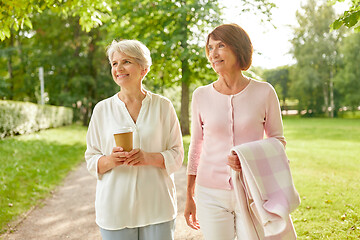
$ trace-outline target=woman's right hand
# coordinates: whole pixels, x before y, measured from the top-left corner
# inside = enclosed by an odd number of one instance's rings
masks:
[[[110,156],[109,155],[109,159],[114,165],[114,167],[118,166],[123,164],[126,159],[126,151],[125,153],[122,147],[114,147]]]
[[[119,147],[114,147],[111,154],[106,156],[103,156],[99,159],[98,164],[98,173],[103,174],[116,167],[123,164],[126,159],[126,152],[123,151],[123,148]]]
[[[195,201],[193,197],[188,197],[186,201],[184,216],[188,226],[196,230],[200,229],[200,227],[198,221],[196,217],[196,206]]]

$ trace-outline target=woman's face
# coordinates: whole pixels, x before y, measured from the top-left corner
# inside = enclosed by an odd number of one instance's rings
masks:
[[[213,69],[219,74],[228,73],[233,71],[237,71],[241,68],[240,67],[237,61],[237,57],[236,56],[229,46],[219,40],[215,40],[211,38],[209,39],[208,48],[209,52],[208,57],[209,60]]]
[[[120,86],[124,86],[129,84],[136,85],[141,84],[142,79],[144,76],[146,72],[146,70],[141,67],[139,63],[136,62],[133,58],[128,56],[123,53],[117,51],[113,53],[111,64],[112,70],[111,68],[112,76],[116,84]]]

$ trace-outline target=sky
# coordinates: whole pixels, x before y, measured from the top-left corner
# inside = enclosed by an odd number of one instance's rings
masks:
[[[259,66],[266,69],[271,69],[279,66],[290,65],[296,62],[289,53],[291,46],[290,40],[293,36],[293,31],[291,26],[297,26],[296,11],[301,9],[301,4],[306,3],[306,0],[273,0],[278,7],[272,10],[272,24],[266,22],[261,23],[261,18],[266,18],[259,14],[254,16],[254,13],[241,13],[239,9],[239,0],[221,0],[225,7],[225,23],[235,23],[241,26],[249,35],[254,48],[253,62],[252,66]],[[347,5],[344,3],[336,5],[338,10],[340,11],[345,9]],[[271,25],[275,25],[276,29]]]

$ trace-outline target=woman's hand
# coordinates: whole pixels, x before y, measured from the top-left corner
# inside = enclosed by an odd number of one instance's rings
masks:
[[[123,148],[119,147],[114,147],[111,154],[106,156],[103,156],[99,159],[98,164],[98,173],[103,174],[108,171],[116,167],[117,166],[122,165],[126,159],[126,152],[123,151]]]
[[[129,152],[124,152],[126,157],[126,159],[123,163],[124,165],[135,166],[139,166],[148,165],[149,154],[148,153],[143,151],[140,149],[134,149]]]
[[[196,230],[200,229],[200,227],[198,221],[196,217],[196,205],[194,200],[192,196],[192,198],[188,197],[186,201],[185,209],[184,212],[184,216],[188,226]]]
[[[232,155],[228,155],[228,165],[234,170],[238,172],[242,171],[241,170],[241,166],[240,161],[236,153],[234,152],[232,152]]]

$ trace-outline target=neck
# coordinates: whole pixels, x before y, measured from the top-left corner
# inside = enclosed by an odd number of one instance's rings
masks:
[[[144,99],[146,95],[146,91],[141,87],[142,88],[136,88],[132,89],[122,88],[121,89],[118,94],[118,97],[124,102],[142,101]]]
[[[219,78],[214,84],[215,89],[220,92],[226,94],[235,94],[243,90],[248,84],[250,80],[244,76],[243,75],[241,71],[225,74],[219,74]]]

